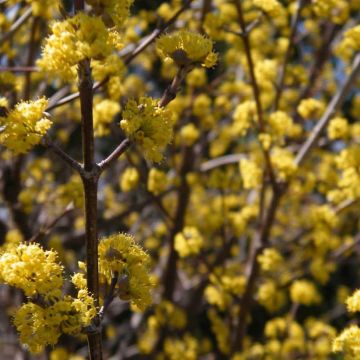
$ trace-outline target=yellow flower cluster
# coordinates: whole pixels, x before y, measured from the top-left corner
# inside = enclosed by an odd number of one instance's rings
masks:
[[[55,345],[62,334],[76,335],[80,333],[84,327],[90,325],[91,321],[96,315],[96,308],[94,304],[94,299],[88,294],[87,290],[79,290],[77,299],[70,296],[66,296],[62,299],[56,301],[44,307],[32,302],[24,304],[20,309],[16,311],[14,318],[14,323],[20,334],[20,338],[22,343],[26,344],[31,352],[36,353],[41,353],[46,345]]]
[[[119,42],[117,34],[107,29],[101,18],[89,16],[83,13],[79,13],[73,17],[62,21],[54,22],[50,29],[52,33],[45,41],[42,53],[42,58],[37,61],[37,65],[43,70],[49,73],[59,75],[64,81],[70,81],[76,79],[77,70],[76,67],[81,60],[88,59],[103,60],[110,56],[113,50],[117,47]]]
[[[175,239],[175,250],[179,253],[180,257],[187,257],[199,254],[200,251],[204,244],[204,240],[198,229],[195,227],[190,226],[186,226],[181,233],[176,234]]]
[[[321,301],[321,297],[313,283],[307,280],[297,280],[292,283],[290,290],[290,296],[292,301],[299,304],[308,306],[319,303]]]
[[[21,243],[16,247],[1,255],[0,260],[0,277],[1,281],[9,285],[22,289],[26,296],[32,297],[37,293],[49,299],[61,296],[61,288],[63,284],[62,266],[57,263],[57,256],[55,252],[51,251],[45,251],[37,244],[29,244]]]
[[[317,118],[321,116],[325,109],[324,103],[319,100],[312,98],[308,98],[310,99],[305,99],[301,101],[297,109],[298,113],[305,119],[310,119]]]
[[[337,24],[341,24],[345,23],[348,19],[350,14],[350,6],[349,1],[345,0],[314,0],[312,3],[312,8],[314,12],[318,17],[322,18],[326,18]]]
[[[109,127],[115,115],[119,113],[120,109],[119,103],[115,101],[107,99],[105,99],[95,103],[93,110],[93,114],[94,128],[95,136],[101,137],[109,134],[110,130]]]
[[[237,135],[243,136],[246,134],[251,125],[252,121],[254,121],[255,117],[256,106],[254,101],[245,101],[237,106],[235,109],[233,116],[233,131],[235,131]]]
[[[260,265],[262,270],[267,272],[272,271],[276,271],[284,262],[284,260],[281,254],[274,248],[267,248],[259,255],[257,259]]]
[[[280,3],[276,0],[252,0],[253,5],[259,8],[265,12],[269,13],[269,15],[274,16],[276,16],[282,13],[283,13],[283,9]]]
[[[122,300],[128,300],[138,309],[143,310],[152,303],[151,294],[151,290],[153,286],[153,281],[148,271],[150,258],[133,239],[130,235],[124,234],[115,234],[102,239],[99,244],[99,272],[102,278],[101,281],[105,283],[110,284],[114,276],[119,276],[119,280],[116,289],[118,290],[119,296]]]
[[[286,304],[287,297],[284,291],[274,282],[276,281],[269,280],[260,285],[257,295],[257,299],[260,305],[264,306],[270,313],[278,311],[282,307]]]
[[[291,177],[295,173],[297,169],[292,152],[287,149],[278,147],[274,147],[271,152],[271,161],[273,165],[277,172],[278,176],[280,180],[285,181]]]
[[[180,131],[179,136],[181,141],[184,145],[189,146],[193,145],[199,137],[200,133],[196,126],[192,123],[191,123],[182,127]]]
[[[268,122],[274,135],[280,138],[280,139],[285,136],[293,137],[298,135],[301,131],[301,128],[293,122],[292,118],[286,113],[282,111],[277,111],[275,112],[270,114]]]
[[[327,131],[328,132],[328,136],[330,140],[342,139],[346,139],[348,137],[350,129],[349,123],[348,123],[347,119],[346,119],[342,117],[334,117],[329,123]]]
[[[154,314],[148,317],[147,323],[148,327],[146,332],[139,338],[138,344],[140,351],[144,354],[150,354],[156,344],[161,328],[168,328],[172,330],[181,330],[186,326],[187,320],[185,312],[179,307],[168,301],[162,301],[157,305],[156,305],[154,310]]]
[[[127,136],[141,147],[144,152],[144,157],[151,161],[158,162],[162,160],[162,154],[161,152],[172,139],[173,133],[173,124],[171,112],[169,110],[159,107],[157,101],[149,97],[141,97],[138,102],[134,100],[129,100],[123,112],[123,120],[121,120],[120,125]]]
[[[339,45],[337,46],[336,51],[337,55],[338,55],[345,60],[350,60],[354,54],[360,51],[360,25],[357,25],[345,31],[344,36]]]
[[[245,189],[255,189],[261,184],[262,176],[262,171],[261,169],[255,161],[248,159],[241,159],[240,162],[240,171],[243,182],[243,185]]]
[[[330,201],[334,201],[336,203],[345,199],[356,199],[360,197],[360,179],[358,170],[360,165],[360,145],[353,145],[341,151],[339,155],[336,158],[336,165],[340,172],[340,177],[337,184],[338,188],[333,189],[328,192],[327,196]]]
[[[354,360],[360,358],[360,328],[356,325],[351,325],[351,326],[342,331],[342,333],[334,340],[333,345],[333,352],[344,352],[344,359]],[[356,290],[351,296],[346,299],[347,310],[350,312],[360,312],[360,290]]]
[[[360,312],[360,290],[356,290],[346,301],[347,306],[347,310],[350,312]]]
[[[154,167],[152,168],[151,168],[148,175],[147,186],[147,190],[155,195],[158,195],[165,191],[168,185],[168,181],[166,173]]]
[[[215,270],[216,274],[210,274],[210,280],[211,284],[206,287],[205,292],[205,296],[209,304],[215,305],[219,310],[224,311],[232,302],[233,298],[239,296],[244,292],[246,284],[246,279],[244,275],[239,275],[233,271],[234,269],[229,268],[223,273],[219,272]]]
[[[50,120],[45,117],[44,112],[47,106],[48,102],[44,97],[36,101],[22,102],[18,103],[5,117],[0,117],[0,143],[15,153],[25,153],[41,141],[42,137],[46,134],[52,123]]]
[[[172,360],[198,360],[198,343],[196,339],[188,334],[184,335],[183,339],[171,338],[166,338],[164,345],[164,352],[167,359]]]
[[[130,14],[130,8],[134,1],[135,0],[86,0],[86,2],[92,6],[94,10],[97,15],[101,14],[105,19],[111,18],[114,24],[118,27],[122,27]]]
[[[132,167],[130,167],[125,170],[121,176],[119,184],[122,191],[127,192],[128,192],[136,188],[139,182],[140,178],[139,174],[136,168]]]
[[[216,64],[217,60],[217,55],[213,51],[213,45],[211,40],[199,34],[185,30],[181,30],[174,33],[165,35],[157,40],[156,45],[158,53],[162,59],[171,59],[180,67],[200,64],[205,67],[210,68]]]
[[[41,352],[46,345],[55,345],[62,333],[71,334],[79,334],[85,326],[90,325],[91,321],[96,315],[97,311],[93,299],[88,293],[85,282],[79,290],[76,298],[62,295],[63,277],[63,267],[57,262],[57,254],[53,251],[44,251],[39,244],[29,244],[21,243],[17,246],[8,247],[0,257],[0,280],[6,284],[22,289],[30,301],[24,304],[15,312],[14,323],[19,332],[22,343],[28,346],[31,352],[36,353]]]
[[[59,0],[26,0],[26,2],[30,3],[32,8],[32,11],[35,16],[39,16],[47,18],[51,18],[53,10],[57,10],[59,6],[60,2]]]
[[[343,352],[345,355],[344,359],[349,360],[355,360],[359,359],[360,355],[360,328],[356,325],[352,325],[342,331],[340,335],[334,340],[333,345],[333,352]]]

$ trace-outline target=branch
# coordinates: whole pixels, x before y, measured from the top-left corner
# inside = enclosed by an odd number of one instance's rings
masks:
[[[286,71],[294,45],[296,32],[300,18],[300,14],[303,7],[306,1],[307,0],[298,0],[297,9],[292,19],[291,26],[291,30],[289,38],[289,42],[283,63],[280,71],[278,87],[277,85],[276,90],[276,95],[274,103],[274,111],[278,110],[280,100],[284,87]]]
[[[57,144],[51,141],[48,137],[44,137],[42,141],[43,146],[47,147],[47,148],[53,152],[60,158],[72,169],[79,173],[80,175],[83,174],[83,169],[81,165],[73,158],[68,154],[61,149]]]
[[[99,169],[101,173],[113,164],[126,150],[130,147],[131,143],[129,139],[124,139],[113,151],[108,157],[99,163],[98,164]]]
[[[0,72],[11,72],[15,73],[28,72],[36,72],[40,70],[35,66],[1,66],[0,68]]]
[[[258,84],[256,79],[255,72],[255,68],[251,52],[251,47],[249,38],[249,34],[247,28],[244,18],[242,6],[240,0],[235,0],[234,3],[237,11],[239,24],[241,29],[241,34],[240,35],[242,39],[244,44],[244,48],[249,70],[249,73],[255,101],[257,113],[259,129],[260,133],[265,131],[265,123],[263,117],[263,111],[260,96],[260,92]],[[276,179],[274,173],[271,162],[270,156],[268,151],[261,146],[264,156],[267,169],[273,189],[276,191],[277,185]]]
[[[119,274],[118,272],[115,272],[113,277],[112,278],[109,290],[104,300],[104,304],[101,308],[99,312],[99,316],[100,320],[102,320],[104,316],[106,311],[113,300],[115,295],[115,290],[117,282],[118,282]]]
[[[342,105],[345,97],[358,76],[360,69],[360,54],[357,54],[354,60],[351,72],[337,93],[335,94],[322,117],[314,128],[309,136],[305,142],[300,149],[296,157],[295,162],[298,166],[301,164],[312,148],[315,144],[322,132],[326,127],[331,118]]]

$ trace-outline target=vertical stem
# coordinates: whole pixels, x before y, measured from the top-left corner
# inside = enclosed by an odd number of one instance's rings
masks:
[[[83,59],[78,66],[78,72],[79,82],[78,86],[80,98],[81,112],[82,140],[82,147],[84,167],[85,172],[82,177],[85,201],[85,228],[86,250],[87,276],[87,284],[89,292],[94,296],[96,306],[99,306],[99,290],[98,267],[98,250],[97,227],[97,200],[98,178],[97,166],[94,160],[94,140],[93,117],[93,81],[91,72],[90,59]],[[102,360],[102,347],[101,331],[92,334],[88,334],[89,355],[91,360]],[[84,9],[84,0],[74,0],[74,9],[75,13]],[[100,320],[98,316],[94,320],[94,324],[99,327],[100,325]]]
[[[93,96],[92,89],[93,83],[91,74],[90,61],[86,59],[80,63],[78,68],[80,100],[81,106],[82,140],[83,159],[84,163],[85,176],[82,177],[84,189],[85,203],[85,228],[86,250],[87,276],[87,284],[89,291],[93,294],[97,307],[99,303],[98,257],[97,220],[97,199],[98,177],[94,160],[94,142],[93,119]],[[88,335],[88,340],[90,356],[90,360],[102,360],[102,354],[101,333],[97,333]],[[100,321],[97,317],[95,324],[100,326]]]

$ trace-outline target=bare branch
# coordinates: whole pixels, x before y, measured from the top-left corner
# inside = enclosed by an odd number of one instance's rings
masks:
[[[351,72],[345,81],[336,94],[335,94],[322,117],[314,128],[309,136],[305,142],[300,149],[296,157],[295,161],[296,165],[300,165],[313,147],[320,136],[322,132],[326,127],[331,118],[342,105],[346,95],[355,81],[359,73],[360,69],[360,54],[357,54],[354,60]]]

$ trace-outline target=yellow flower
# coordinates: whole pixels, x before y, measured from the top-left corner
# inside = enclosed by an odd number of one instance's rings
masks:
[[[179,134],[181,142],[187,146],[190,146],[194,144],[199,137],[200,136],[200,132],[199,131],[193,123],[191,123],[182,127]]]
[[[255,109],[256,111],[255,102],[253,101],[245,101],[237,106],[235,109],[233,116],[233,130],[238,134],[241,136],[245,136],[247,132],[251,125],[251,124],[255,119]]]
[[[128,300],[138,309],[143,310],[152,303],[151,292],[153,285],[153,281],[148,272],[150,258],[135,242],[131,236],[126,234],[115,234],[101,240],[99,244],[99,272],[102,277],[102,281],[110,284],[114,275],[117,273],[119,277],[116,287],[120,298],[124,300]]]
[[[309,306],[310,305],[316,304],[320,302],[321,298],[316,288],[312,282],[305,280],[297,280],[292,283],[290,290],[290,295],[292,302],[296,303]]]
[[[44,112],[47,106],[48,102],[44,97],[40,99],[35,101],[23,102],[18,103],[13,110],[8,113],[6,117],[0,117],[0,143],[17,154],[28,152],[33,147],[41,141],[42,138],[53,123],[45,117]]]
[[[274,281],[268,281],[263,284],[261,284],[258,290],[258,302],[263,306],[270,312],[274,312],[278,311],[281,307],[285,305],[286,301],[286,296],[284,292],[278,287]]]
[[[294,161],[294,156],[288,149],[282,148],[277,147],[272,149],[271,156],[271,162],[277,171],[278,175],[281,180],[285,181],[291,177],[296,171],[297,167]]]
[[[350,128],[347,119],[340,117],[334,117],[330,122],[327,130],[328,132],[328,136],[330,140],[341,139],[346,139],[349,134]]]
[[[272,16],[276,16],[282,13],[283,8],[280,3],[276,0],[252,0],[253,5],[268,13]]]
[[[256,162],[249,159],[241,159],[240,162],[240,168],[241,176],[243,181],[243,185],[245,189],[254,189],[258,187],[261,183],[262,175],[262,171],[261,169]]]
[[[344,352],[346,360],[355,360],[359,359],[360,355],[360,328],[356,325],[352,325],[346,329],[334,340],[332,350],[335,352]]]
[[[165,35],[159,38],[156,43],[157,50],[162,59],[170,58],[179,66],[184,66],[200,64],[205,67],[211,68],[217,63],[217,55],[213,51],[213,45],[211,40],[200,34],[184,30],[181,30],[174,33]]]
[[[203,238],[196,227],[192,227],[186,226],[181,233],[176,234],[175,239],[175,250],[179,253],[180,257],[186,257],[198,254],[203,246],[204,242]]]
[[[147,187],[148,191],[154,194],[154,195],[158,195],[162,193],[167,188],[168,182],[167,176],[166,173],[156,168],[151,168],[148,175]]]
[[[278,266],[282,265],[284,260],[281,254],[274,248],[267,248],[259,255],[257,259],[263,271],[275,271],[280,267]]]
[[[134,100],[129,100],[123,112],[123,119],[119,124],[129,138],[137,143],[141,147],[144,152],[144,157],[152,161],[157,162],[161,161],[162,157],[161,151],[170,143],[173,135],[173,124],[171,112],[169,110],[159,107],[156,100],[148,97],[141,97],[138,102]]]
[[[310,119],[317,118],[321,116],[325,109],[324,103],[318,100],[313,98],[308,98],[310,99],[306,99],[302,100],[297,109],[298,113],[305,119]]]
[[[108,99],[104,99],[94,104],[93,114],[94,128],[95,136],[101,137],[109,134],[110,131],[109,126],[111,124],[114,117],[120,111],[120,107],[119,103]]]
[[[20,243],[19,245],[2,254],[0,258],[0,277],[3,282],[11,286],[14,286],[23,290],[26,296],[33,296],[37,294],[43,295],[47,298],[59,297],[61,294],[61,288],[63,284],[63,267],[57,261],[57,254],[53,251],[44,251],[39,244],[30,244]]]
[[[54,73],[66,81],[76,80],[77,72],[76,66],[81,60],[86,59],[104,60],[111,54],[118,42],[118,38],[113,36],[111,31],[108,31],[101,18],[89,16],[83,13],[79,13],[73,17],[60,22],[60,21],[55,22],[51,27],[52,34],[45,40],[45,46],[43,47],[42,58],[37,61],[37,65],[42,69],[50,74]]]
[[[350,312],[359,312],[360,310],[360,290],[356,290],[349,298],[347,298],[346,302],[347,306],[347,310]]]
[[[132,190],[136,188],[139,182],[140,178],[139,174],[136,168],[132,167],[130,167],[125,170],[121,176],[120,181],[120,187],[122,191],[127,192]]]
[[[115,25],[119,27],[123,26],[130,14],[130,8],[134,1],[135,0],[86,0],[86,2],[92,6],[97,14],[102,13],[106,19],[106,17],[110,17]]]

